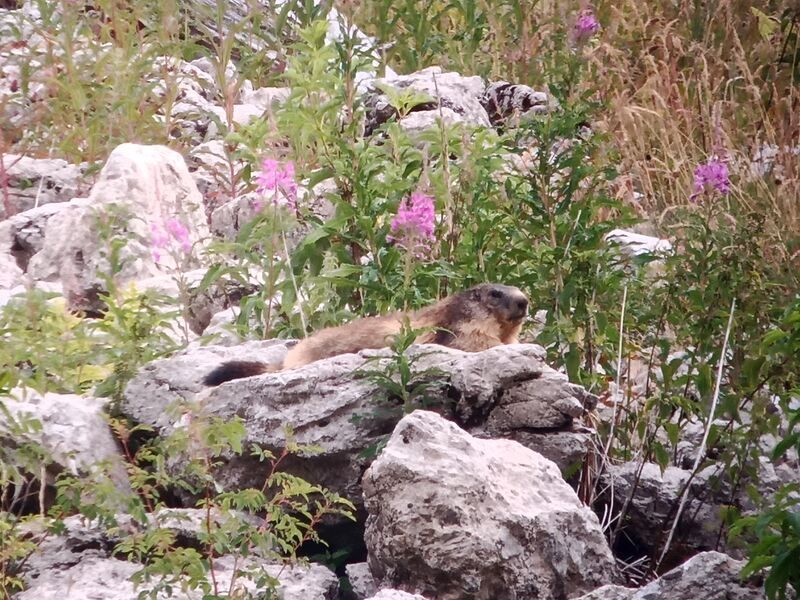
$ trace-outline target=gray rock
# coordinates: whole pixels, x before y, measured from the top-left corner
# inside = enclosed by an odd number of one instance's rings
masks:
[[[135,586],[130,579],[143,565],[110,558],[87,557],[73,565],[44,572],[38,579],[31,582],[27,590],[15,596],[20,600],[47,600],[57,598],[61,600],[136,600],[141,592],[150,589],[158,580]],[[278,593],[281,600],[336,600],[338,592],[338,581],[333,573],[320,565],[285,567],[281,565],[262,563],[249,559],[239,560],[237,564],[233,556],[225,555],[214,560],[215,580],[220,591],[228,590],[235,573],[234,563],[237,569],[252,569],[279,579]],[[258,596],[265,593],[265,589],[257,586],[249,579],[239,574],[236,578],[235,587]],[[183,591],[182,597],[191,600],[201,600],[204,596],[201,589]],[[171,596],[161,591],[156,598],[165,600]]]
[[[528,86],[519,84],[513,84],[503,81],[497,81],[488,86],[481,98],[481,103],[487,112],[489,119],[494,126],[501,126],[512,125],[531,116],[548,113],[557,106],[557,102],[545,92],[537,92]]]
[[[317,361],[305,367],[232,381],[199,394],[206,413],[224,418],[243,417],[247,431],[246,441],[280,453],[285,444],[284,425],[292,425],[298,443],[322,447],[321,453],[305,457],[290,457],[285,464],[286,469],[359,502],[361,476],[369,461],[364,452],[375,447],[393,429],[401,415],[401,408],[370,380],[353,375],[361,368],[384,369],[389,350],[374,350]],[[415,346],[408,352],[417,357],[414,369],[439,385],[430,397],[452,419],[470,429],[494,436],[510,436],[519,431],[552,431],[553,421],[563,422],[568,432],[579,403],[589,410],[597,399],[543,363],[544,350],[532,344],[500,346],[478,353],[467,353],[439,346]],[[175,424],[166,415],[166,409],[178,397],[189,399],[201,390],[200,379],[218,363],[235,358],[279,363],[286,346],[278,342],[268,356],[253,351],[255,345],[227,348],[210,346],[149,364],[129,383],[121,410],[134,421],[153,425],[166,435]],[[218,476],[229,489],[262,485],[253,479],[260,471],[252,458],[234,456]],[[561,418],[555,419],[554,413],[563,410]],[[515,403],[521,406],[516,410],[509,410]],[[492,416],[499,409],[502,418]]]
[[[646,254],[666,255],[672,253],[673,247],[669,240],[659,238],[621,229],[614,229],[605,235],[606,241],[617,245],[624,254],[630,256],[638,256]]]
[[[23,434],[13,431],[5,420],[0,425],[0,438],[3,444],[18,443],[22,434],[29,441],[40,444],[48,453],[53,462],[48,468],[48,484],[52,484],[56,475],[63,471],[77,475],[87,475],[101,468],[108,473],[115,485],[122,491],[130,491],[126,470],[115,439],[104,416],[105,401],[91,397],[51,393],[41,394],[30,389],[14,389],[1,402],[18,422],[34,420],[41,424],[41,430]]]
[[[271,111],[283,104],[288,100],[291,89],[284,87],[274,87],[268,88],[264,87],[253,90],[243,90],[240,96],[240,102],[243,104],[251,105],[257,108],[263,112]]]
[[[345,571],[351,587],[353,600],[363,600],[374,595],[378,592],[378,587],[369,569],[368,563],[364,562],[362,563],[354,563],[346,565]]]
[[[74,210],[88,205],[88,199],[76,198],[66,202],[48,204],[19,213],[0,223],[0,238],[9,248],[9,252],[14,256],[16,263],[23,270],[27,268],[31,258],[43,249],[45,240],[45,235],[48,222],[54,217],[64,211]],[[56,277],[59,272],[55,269],[45,273],[38,273],[40,280]]]
[[[430,101],[421,104],[411,109],[408,118],[413,115],[414,122],[408,127],[417,130],[427,124],[433,125],[440,114],[440,109],[447,109],[447,119],[460,121],[472,126],[491,127],[489,118],[481,102],[486,86],[482,79],[476,76],[466,77],[454,72],[443,72],[440,67],[430,67],[411,74],[377,79],[371,84],[364,100],[369,110],[364,134],[369,135],[382,124],[397,115],[397,111],[391,105],[387,96],[381,90],[379,85],[389,86],[399,91],[413,91],[428,97]]]
[[[741,582],[739,574],[745,563],[718,552],[704,552],[699,554],[640,589],[629,589],[616,586],[604,586],[576,600],[694,600],[698,599],[709,600],[762,600],[766,597],[762,588],[758,583],[751,581]]]
[[[185,270],[199,265],[198,252],[208,240],[208,230],[202,200],[181,156],[164,146],[144,146],[133,144],[121,144],[111,153],[85,205],[71,207],[51,216],[46,225],[44,248],[30,259],[28,274],[35,279],[50,279],[58,272],[71,308],[93,312],[103,308],[98,295],[104,288],[103,278],[111,272],[109,257],[111,238],[125,242],[118,255],[119,265],[115,277],[118,284],[171,272],[179,268]],[[184,252],[174,238],[169,243],[171,249],[161,250],[158,263],[153,252],[153,227],[162,228],[168,219],[178,219],[188,230],[189,252]]]
[[[382,589],[377,593],[366,600],[426,600],[426,598],[418,594],[413,594],[399,590],[387,589]]]
[[[565,599],[614,580],[615,564],[595,514],[581,502],[562,478],[554,463],[510,440],[479,440],[434,413],[418,410],[400,420],[387,445],[364,475],[363,488],[368,516],[365,535],[371,572],[383,583],[432,595],[440,600],[505,598],[512,599],[539,598]]]
[[[37,550],[26,563],[23,575],[28,589],[17,597],[24,600],[58,598],[81,600],[89,599],[106,600],[135,600],[139,593],[156,584],[157,580],[135,588],[129,578],[142,568],[141,564],[114,559],[111,554],[121,538],[117,535],[110,535],[105,528],[95,523],[88,523],[79,517],[68,517],[64,522],[65,531],[63,535],[42,536]],[[282,565],[264,561],[252,555],[246,558],[223,555],[214,559],[214,576],[220,589],[228,590],[236,569],[268,575],[279,580],[278,592],[282,600],[335,600],[338,596],[338,580],[331,571],[320,565]],[[205,511],[198,509],[168,509],[152,517],[152,523],[177,533],[176,544],[181,547],[197,547],[197,533],[205,519]],[[263,591],[249,578],[239,573],[236,586],[259,597]],[[118,523],[122,531],[132,531],[138,527],[128,516],[118,515]],[[181,596],[193,600],[199,600],[204,596],[198,589]],[[236,519],[261,520],[252,516],[236,515]],[[217,521],[234,518],[217,514],[212,517]],[[158,599],[167,598],[167,594],[159,593]]]
[[[9,200],[15,214],[48,204],[64,202],[85,194],[89,187],[84,175],[86,165],[72,165],[61,159],[40,159],[10,154],[6,154],[1,157],[7,171]],[[11,217],[5,213],[2,203],[0,203],[0,219]]]
[[[633,488],[640,463],[630,462],[619,465],[610,465],[601,480],[603,492],[600,501],[618,510],[629,496],[633,494],[623,526],[624,535],[631,539],[634,544],[646,551],[654,550],[662,541],[660,533],[669,531],[674,517],[673,509],[679,501],[681,491],[691,471],[668,466],[663,473],[658,465],[651,463],[644,464],[634,493]],[[700,550],[715,549],[722,520],[722,508],[714,503],[714,490],[710,482],[715,470],[713,466],[699,472],[693,480],[676,534],[676,540]]]

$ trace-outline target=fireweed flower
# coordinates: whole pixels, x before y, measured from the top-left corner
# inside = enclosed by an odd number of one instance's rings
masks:
[[[579,13],[573,24],[570,34],[570,38],[575,45],[580,46],[584,44],[600,30],[600,25],[595,16],[592,8],[586,8]]]
[[[713,157],[705,163],[697,166],[694,172],[694,192],[689,199],[694,200],[699,196],[705,192],[715,192],[724,195],[729,193],[730,189],[730,180],[727,165],[717,157]]]
[[[431,245],[435,240],[434,235],[434,222],[435,214],[433,197],[417,192],[402,201],[395,216],[390,225],[390,233],[387,237],[387,241],[393,243],[420,258],[430,253]]]
[[[296,210],[297,206],[297,184],[295,180],[295,171],[293,162],[288,162],[284,165],[273,159],[264,159],[262,163],[262,168],[257,177],[257,192],[264,194],[270,191],[276,192],[280,191],[285,198],[288,205],[292,210]],[[278,197],[276,193],[272,202],[278,203]]]
[[[161,223],[150,223],[152,254],[154,262],[159,263],[162,257],[162,251],[168,251],[175,250],[175,246],[183,253],[188,254],[191,250],[191,242],[188,228],[179,220],[175,218],[171,218]]]

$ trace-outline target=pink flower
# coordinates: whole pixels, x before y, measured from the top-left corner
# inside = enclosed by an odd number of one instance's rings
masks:
[[[262,194],[268,191],[280,191],[285,197],[290,208],[296,211],[297,185],[295,178],[295,171],[293,162],[288,162],[284,165],[273,159],[264,159],[262,163],[262,168],[257,177],[257,191]],[[278,199],[276,194],[273,201],[277,203]]]
[[[704,192],[714,192],[724,195],[729,193],[730,189],[730,182],[727,164],[716,157],[713,157],[705,163],[697,166],[694,172],[694,191],[689,199],[694,200]]]
[[[570,38],[574,44],[579,46],[585,43],[600,30],[600,25],[595,16],[592,8],[589,7],[582,10],[578,15],[573,24],[570,34]]]
[[[177,243],[180,251],[187,254],[191,251],[192,244],[190,238],[188,228],[179,220],[175,218],[171,218],[161,223],[151,223],[150,226],[151,235],[152,255],[154,262],[160,262],[162,255],[162,251],[172,251],[173,241]]]
[[[395,216],[392,221],[390,227],[391,234],[387,236],[387,240],[412,253],[418,257],[422,257],[430,253],[431,245],[435,240],[434,235],[434,219],[435,215],[434,202],[431,196],[417,192],[412,194],[409,198],[402,201]]]

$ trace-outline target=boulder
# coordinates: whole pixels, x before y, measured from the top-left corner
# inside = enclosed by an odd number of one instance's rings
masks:
[[[481,102],[486,89],[484,81],[478,76],[463,76],[454,72],[443,72],[440,67],[430,67],[411,74],[377,79],[370,84],[365,95],[365,101],[368,113],[365,128],[365,135],[369,135],[381,125],[398,115],[397,111],[391,104],[388,96],[382,91],[380,87],[390,87],[400,92],[413,92],[426,100],[411,108],[406,118],[413,116],[414,123],[409,125],[409,129],[419,129],[424,125],[434,125],[439,115],[444,115],[446,121],[463,123],[474,126],[491,127],[489,117]]]
[[[121,538],[119,534],[112,535],[102,526],[75,516],[64,520],[63,532],[58,535],[45,535],[41,532],[30,532],[40,538],[37,549],[24,565],[23,578],[28,589],[16,597],[26,600],[53,598],[80,600],[91,598],[106,600],[135,600],[139,593],[158,584],[157,578],[137,587],[129,580],[144,565],[112,558],[114,548]],[[320,565],[282,565],[260,559],[256,556],[238,557],[228,554],[214,558],[214,573],[217,584],[224,590],[228,590],[235,568],[259,572],[279,580],[278,591],[282,600],[336,600],[338,596],[338,581],[334,573]],[[152,516],[152,524],[158,523],[159,528],[173,530],[177,535],[176,542],[179,547],[198,547],[197,532],[205,522],[205,511],[200,509],[169,509]],[[236,585],[257,596],[264,590],[240,574]],[[129,516],[117,515],[117,521],[122,532],[130,532],[138,527]],[[181,596],[192,600],[202,600],[203,594],[198,588]],[[255,517],[238,514],[236,518],[261,521]],[[212,517],[218,521],[232,518],[216,514]],[[167,598],[164,593],[157,598]]]
[[[103,310],[98,296],[105,288],[104,280],[113,272],[117,284],[199,266],[198,252],[208,240],[208,229],[201,197],[180,154],[162,146],[146,146],[123,143],[112,152],[86,202],[61,211],[48,219],[42,250],[32,257],[28,266],[28,274],[35,279],[50,279],[59,276],[71,308],[91,312]],[[185,238],[168,232],[170,223],[177,223],[186,229]],[[111,243],[118,246],[112,261]]]
[[[56,475],[63,471],[76,475],[87,475],[96,471],[101,463],[115,485],[122,491],[130,491],[126,470],[117,443],[104,416],[105,400],[78,395],[49,393],[41,394],[30,389],[15,389],[1,401],[16,423],[9,423],[4,418],[0,426],[0,443],[18,445],[23,441],[40,444],[53,462],[48,467],[48,484],[52,484]],[[37,422],[42,426],[29,427],[24,424]],[[26,465],[18,465],[24,469]]]
[[[208,388],[198,396],[206,414],[223,418],[242,417],[247,431],[245,444],[255,444],[280,454],[286,443],[284,425],[292,425],[297,443],[321,447],[321,452],[306,457],[290,456],[282,465],[289,471],[359,502],[361,477],[376,447],[392,430],[402,414],[402,407],[379,386],[360,374],[360,370],[386,370],[391,352],[385,348],[329,358],[295,369],[231,381],[215,388]],[[456,422],[479,435],[509,437],[520,432],[558,432],[560,436],[576,435],[571,444],[589,440],[587,435],[573,432],[573,417],[594,406],[596,398],[544,363],[544,351],[540,346],[522,344],[495,347],[484,352],[470,353],[434,345],[413,346],[409,351],[417,378],[435,384],[427,400]],[[233,347],[208,346],[149,364],[128,384],[121,410],[134,421],[156,427],[161,434],[168,434],[175,425],[165,409],[179,397],[190,399],[202,389],[201,379],[217,364],[236,358],[279,364],[286,350],[285,343],[273,342],[279,345],[261,348],[251,344]],[[260,486],[258,462],[249,456],[232,457],[218,476],[226,489]],[[563,424],[563,432],[554,424]]]
[[[369,597],[367,600],[425,600],[427,599],[418,594],[411,594],[403,591],[390,589],[383,589],[374,595]]]
[[[72,165],[61,159],[45,159],[9,154],[1,156],[8,177],[7,188],[10,205],[14,212],[6,215],[3,203],[0,203],[0,220],[31,209],[54,203],[66,202],[87,192],[89,186],[84,174],[87,165]]]
[[[617,586],[603,586],[576,600],[763,600],[767,597],[757,581],[741,581],[739,574],[745,563],[718,552],[704,552],[699,554],[640,589],[630,589]]]
[[[614,581],[616,568],[596,515],[580,502],[553,462],[511,440],[479,440],[432,412],[417,410],[401,419],[384,449],[363,477],[364,500],[368,513],[365,536],[371,572],[384,584],[429,595],[441,600],[506,598],[510,600],[535,598],[564,599]]]
[[[528,86],[520,84],[513,84],[503,81],[499,81],[491,84],[487,87],[480,100],[493,126],[497,127],[513,125],[524,119],[534,116],[548,113],[557,106],[556,100],[544,92],[537,92]]]
[[[376,594],[378,590],[376,583],[370,572],[368,563],[364,562],[362,563],[354,563],[346,565],[345,570],[351,589],[350,597],[354,600],[363,600]]]
[[[678,504],[683,487],[690,476],[691,471],[669,466],[662,472],[660,467],[653,463],[644,463],[637,482],[638,462],[630,462],[619,465],[609,465],[601,480],[602,493],[598,502],[618,511],[627,498],[632,495],[621,530],[629,541],[644,554],[655,551],[665,539],[674,518],[674,509]],[[717,545],[723,517],[723,507],[715,503],[715,494],[719,490],[711,483],[717,469],[712,465],[699,472],[692,481],[687,499],[675,537],[676,542],[700,550],[714,549]]]

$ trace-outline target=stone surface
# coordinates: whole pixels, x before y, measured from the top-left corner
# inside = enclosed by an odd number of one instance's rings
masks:
[[[617,245],[623,253],[629,256],[639,256],[647,253],[658,254],[668,254],[672,252],[673,246],[668,240],[620,229],[615,229],[606,234],[605,240]]]
[[[141,565],[111,558],[85,557],[78,562],[65,568],[55,568],[43,573],[36,579],[31,581],[27,590],[15,596],[20,600],[44,600],[57,598],[61,600],[136,600],[141,592],[149,588],[147,582],[136,588],[129,578],[141,569]],[[336,600],[338,595],[338,581],[333,573],[320,565],[284,567],[280,565],[261,563],[251,560],[240,560],[237,568],[257,568],[280,581],[278,588],[279,597],[283,600]],[[225,555],[214,560],[215,579],[220,590],[228,590],[234,574],[234,556]],[[236,587],[256,595],[264,594],[264,589],[256,586],[253,582],[239,575],[235,583]],[[180,596],[189,600],[201,600],[205,595],[198,589],[184,591]],[[173,597],[162,592],[156,596],[160,600]],[[157,578],[150,585],[157,584]]]
[[[739,575],[745,563],[718,552],[704,552],[699,554],[640,589],[629,589],[616,586],[605,586],[581,597],[577,600],[762,600],[766,597],[760,585],[755,582],[741,582]]]
[[[557,105],[556,101],[545,92],[537,92],[528,86],[519,84],[513,84],[503,81],[499,81],[491,84],[487,87],[480,100],[487,113],[489,119],[493,126],[508,126],[535,115],[544,114],[554,109]]]
[[[71,600],[135,600],[142,591],[148,589],[147,584],[135,589],[129,579],[142,565],[112,558],[113,549],[121,538],[109,535],[104,527],[76,516],[64,519],[64,534],[41,536],[42,532],[31,532],[35,537],[42,536],[37,550],[26,563],[23,576],[29,589],[16,597],[26,600],[57,598]],[[221,589],[228,590],[235,568],[262,571],[279,580],[278,590],[281,600],[336,600],[338,596],[338,581],[333,572],[318,564],[307,566],[293,565],[285,566],[263,561],[254,556],[236,559],[231,554],[215,557],[214,564],[215,578]],[[152,518],[152,522],[177,533],[176,544],[180,547],[197,547],[197,531],[205,518],[205,511],[198,509],[169,509]],[[117,519],[122,532],[134,531],[138,525],[129,517],[118,514]],[[259,588],[242,576],[238,576],[236,585],[258,596]],[[203,594],[196,590],[180,596],[191,600],[201,600]],[[237,514],[236,519],[246,518],[256,525],[259,518]],[[233,518],[217,514],[212,517],[217,521]],[[156,597],[166,599],[168,595],[161,593]]]
[[[386,94],[381,91],[380,86],[389,86],[400,92],[412,91],[429,99],[412,108],[407,118],[413,118],[414,123],[408,126],[412,129],[419,129],[426,124],[434,125],[440,114],[440,108],[447,111],[446,120],[463,122],[470,125],[487,127],[491,125],[487,113],[481,103],[486,87],[482,79],[476,76],[466,77],[454,72],[443,72],[440,67],[430,67],[411,74],[377,79],[370,84],[365,101],[368,108],[368,113],[364,134],[369,135],[382,124],[397,116],[397,111],[392,107]]]
[[[661,541],[659,534],[665,526],[668,531],[672,523],[673,507],[678,503],[682,489],[691,471],[668,466],[663,473],[658,465],[651,463],[644,463],[634,494],[633,489],[640,463],[631,462],[620,465],[609,466],[601,481],[602,497],[600,501],[619,509],[626,498],[633,494],[622,530],[635,546],[646,552],[652,551]],[[677,540],[699,550],[713,549],[717,544],[718,532],[721,525],[721,507],[714,504],[714,487],[710,485],[710,478],[716,470],[711,466],[699,472],[692,482],[680,523],[675,535]],[[612,505],[610,496],[613,492],[615,500]]]
[[[85,204],[61,211],[48,220],[42,250],[32,257],[28,266],[28,274],[35,279],[49,279],[60,276],[70,308],[92,312],[102,308],[98,295],[104,288],[103,277],[111,271],[109,256],[111,238],[125,241],[119,253],[119,266],[115,278],[118,284],[171,272],[178,268],[189,269],[199,264],[197,253],[208,240],[208,230],[201,197],[180,155],[164,146],[145,146],[133,144],[121,144],[111,153]],[[185,253],[174,238],[156,262],[153,251],[153,227],[163,228],[169,219],[178,219],[188,230],[188,242],[192,245],[189,253]]]
[[[30,389],[16,389],[2,399],[5,408],[16,418],[17,422],[35,420],[41,424],[41,430],[24,434],[28,441],[39,443],[51,456],[53,463],[48,469],[48,483],[52,483],[56,475],[61,471],[84,475],[94,472],[98,463],[105,462],[111,479],[120,490],[129,490],[126,470],[115,439],[104,415],[105,401],[91,397],[51,393],[41,394]],[[0,426],[0,441],[5,444],[19,442],[20,433],[12,431],[4,419]]]
[[[364,562],[362,563],[354,563],[346,565],[345,570],[351,589],[351,593],[350,597],[354,600],[364,600],[369,597],[374,596],[378,591],[377,585],[369,569],[368,563]]]
[[[387,589],[382,589],[377,593],[366,600],[426,600],[426,598],[418,594],[413,594],[399,590]]]
[[[439,600],[507,598],[511,600],[533,598],[565,599],[615,580],[615,564],[595,514],[581,502],[563,479],[554,463],[510,440],[479,440],[434,413],[417,410],[400,420],[385,448],[364,475],[363,488],[368,516],[365,535],[371,572],[384,584],[434,596]]]
[[[10,154],[6,154],[1,157],[8,176],[8,184],[9,202],[15,214],[48,204],[68,201],[87,192],[89,187],[84,175],[86,165],[72,165],[61,159],[44,159]],[[12,216],[5,214],[5,208],[0,201],[0,220]]]
[[[359,502],[361,476],[369,461],[364,455],[391,432],[402,413],[396,402],[386,400],[386,393],[367,379],[353,374],[361,368],[384,369],[389,350],[373,350],[318,361],[302,368],[231,381],[215,388],[208,388],[198,397],[207,413],[227,419],[234,415],[244,418],[247,434],[245,441],[280,453],[285,444],[284,425],[292,425],[298,443],[321,446],[322,452],[312,456],[287,458],[286,469]],[[520,431],[550,433],[556,421],[566,424],[562,436],[571,433],[571,422],[579,407],[592,408],[597,399],[543,363],[544,349],[533,345],[521,344],[496,347],[480,353],[468,353],[439,346],[414,346],[410,351],[416,358],[415,371],[440,384],[430,398],[452,420],[483,435],[509,437]],[[167,434],[174,425],[165,410],[178,396],[189,399],[202,389],[200,379],[218,363],[235,358],[279,363],[287,347],[280,342],[274,347],[247,345],[228,348],[209,346],[149,364],[128,385],[122,411],[136,422],[147,423]],[[254,458],[234,457],[218,476],[229,489],[259,486]],[[367,359],[379,360],[368,365]]]
[[[43,249],[47,225],[50,220],[64,211],[68,211],[87,206],[88,200],[80,198],[76,198],[66,202],[48,204],[19,213],[4,221],[0,222],[0,244],[6,244],[20,269],[26,269],[32,257]],[[55,268],[45,274],[39,273],[39,280],[57,276],[57,270]]]

